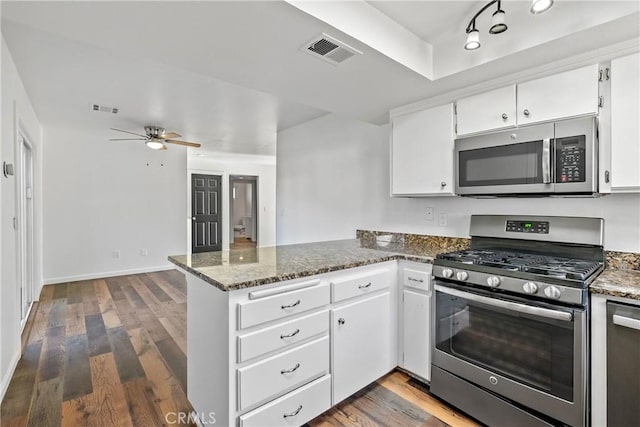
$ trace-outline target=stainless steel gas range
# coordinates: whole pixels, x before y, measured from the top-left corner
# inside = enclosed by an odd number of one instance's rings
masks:
[[[587,425],[589,371],[588,286],[604,267],[603,220],[598,218],[474,215],[470,223],[471,249],[437,255],[433,269],[436,293],[435,338],[432,369],[431,391],[484,423],[493,426]]]

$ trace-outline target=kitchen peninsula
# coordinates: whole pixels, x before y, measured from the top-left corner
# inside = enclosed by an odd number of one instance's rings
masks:
[[[173,256],[168,259],[186,273],[188,286],[188,397],[201,421],[216,419],[216,425],[299,425],[307,422],[399,365],[398,351],[402,342],[397,313],[402,300],[397,284],[399,276],[414,288],[414,307],[421,310],[425,322],[429,322],[431,303],[431,263],[436,253],[424,248],[412,250],[394,242],[380,248],[374,241],[350,240]],[[405,359],[423,379],[428,380],[430,368],[429,350],[430,342],[429,328],[423,323],[418,330],[423,336],[406,343]]]

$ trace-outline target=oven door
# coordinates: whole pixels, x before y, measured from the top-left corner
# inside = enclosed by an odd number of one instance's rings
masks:
[[[451,287],[445,282],[436,281],[436,313],[433,364],[476,385],[510,400],[570,425],[583,425],[585,419],[586,397],[586,315],[585,310],[555,307],[547,304],[534,305],[519,298],[511,300],[500,297],[489,291],[470,292]]]
[[[554,150],[553,144],[554,132],[553,123],[455,140],[455,155],[457,172],[456,193],[460,195],[490,195],[535,193],[542,194],[554,192],[553,162]]]

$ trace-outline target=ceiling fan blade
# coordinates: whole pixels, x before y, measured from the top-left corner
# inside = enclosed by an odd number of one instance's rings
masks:
[[[197,147],[195,148],[201,147],[201,144],[197,143],[188,142],[184,141],[174,140],[165,140],[165,142],[174,144],[186,146],[191,147]]]
[[[147,137],[147,135],[140,134],[128,131],[115,128],[111,128],[109,129],[117,131],[127,133],[138,136],[142,137],[146,139]]]
[[[177,138],[182,136],[180,134],[173,132],[166,132],[159,136],[159,137],[163,139]]]
[[[109,139],[109,141],[145,141],[149,138],[134,138],[136,139],[130,138],[119,138],[115,139]]]

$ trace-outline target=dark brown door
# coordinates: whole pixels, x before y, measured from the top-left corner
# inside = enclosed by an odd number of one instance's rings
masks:
[[[212,251],[218,251],[222,249],[221,216],[221,203],[222,199],[221,190],[221,176],[209,175],[192,174],[192,253]]]

